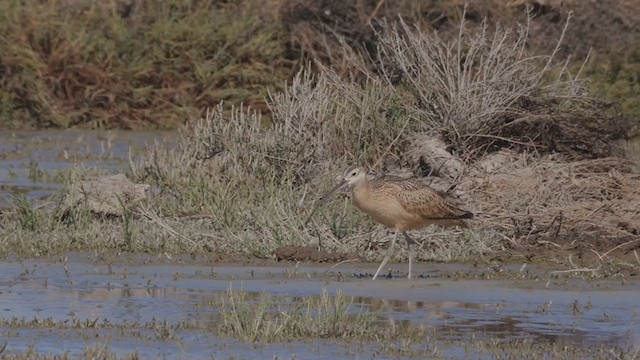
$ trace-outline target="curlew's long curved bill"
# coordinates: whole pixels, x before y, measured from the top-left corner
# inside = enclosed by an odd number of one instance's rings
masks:
[[[331,198],[339,189],[346,185],[347,181],[343,178],[336,186],[326,193],[321,197],[320,202],[321,204],[325,202]]]
[[[346,179],[342,179],[336,186],[326,193],[320,198],[318,206],[315,206],[307,219],[304,223],[305,227],[309,222],[315,213],[319,206],[320,206],[333,196],[335,192],[336,192],[342,187],[346,185]]]

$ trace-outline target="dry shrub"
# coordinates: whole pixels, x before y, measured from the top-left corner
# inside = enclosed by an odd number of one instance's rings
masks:
[[[630,126],[619,113],[609,111],[610,105],[588,96],[585,87],[585,81],[570,72],[556,56],[562,40],[562,34],[557,40],[556,48],[550,55],[532,56],[527,53],[526,46],[529,36],[529,26],[521,26],[516,33],[507,28],[490,31],[485,22],[478,32],[466,29],[465,21],[461,23],[458,37],[450,41],[443,40],[435,34],[422,33],[401,21],[399,25],[384,24],[380,35],[379,62],[384,65],[380,70],[387,81],[407,91],[414,99],[406,108],[407,115],[420,123],[422,131],[445,141],[450,151],[469,163],[485,154],[505,148],[513,148],[545,154],[561,152],[572,158],[596,158],[617,155],[614,141],[624,137]],[[592,143],[594,138],[602,139],[596,146]]]
[[[287,134],[291,141],[301,142],[305,147],[314,149],[317,161],[348,161],[353,163],[384,164],[397,160],[408,144],[404,136],[406,131],[410,126],[410,119],[404,116],[404,101],[394,89],[386,85],[382,79],[372,77],[361,82],[351,79],[343,80],[334,69],[322,68],[322,72],[314,77],[309,69],[300,72],[289,86],[282,92],[271,96],[269,104],[272,114],[275,129]]]
[[[498,27],[493,30],[484,21],[480,29],[470,28],[464,20],[460,23],[458,37],[448,40],[408,25],[402,21],[377,23],[375,33],[377,45],[374,57],[349,45],[348,40],[343,38],[341,56],[351,66],[349,76],[341,75],[336,69],[320,66],[321,73],[314,79],[307,70],[284,92],[271,97],[269,106],[272,112],[274,124],[298,129],[299,138],[316,149],[320,158],[346,158],[378,167],[410,163],[423,168],[420,155],[431,151],[412,134],[417,132],[445,141],[446,150],[469,164],[488,153],[507,148],[544,154],[561,153],[572,159],[600,158],[621,155],[615,141],[626,136],[630,126],[613,105],[588,96],[585,87],[586,81],[570,71],[565,60],[557,57],[564,36],[558,36],[554,50],[548,55],[531,56],[526,48],[530,37],[530,19],[516,30]]]
[[[382,26],[379,55],[382,76],[399,91],[406,90],[414,100],[405,103],[407,116],[413,117],[421,132],[410,137],[411,144],[405,158],[420,175],[437,176],[434,186],[451,190],[461,197],[476,214],[483,228],[495,229],[510,239],[515,246],[548,242],[607,249],[630,240],[640,232],[640,224],[637,220],[640,182],[637,165],[625,159],[619,140],[624,139],[630,130],[629,123],[612,104],[587,96],[586,81],[570,71],[565,62],[558,58],[562,34],[551,54],[544,56],[530,56],[526,50],[530,32],[527,26],[520,27],[517,33],[498,28],[491,32],[485,23],[478,32],[470,30],[462,22],[457,39],[447,41],[400,23]],[[460,160],[468,166],[467,171],[461,171]]]
[[[183,129],[176,149],[169,149],[160,144],[150,148],[146,157],[139,163],[132,164],[134,175],[140,181],[151,183],[161,190],[153,199],[154,222],[161,223],[166,216],[188,218],[208,216],[217,231],[213,237],[221,240],[209,245],[214,252],[242,252],[261,257],[270,256],[279,246],[308,244],[318,241],[318,232],[324,232],[328,238],[335,238],[336,228],[332,229],[326,224],[318,228],[306,227],[305,220],[309,215],[308,198],[315,197],[309,190],[318,186],[327,187],[334,180],[318,176],[330,170],[346,166],[343,162],[331,163],[316,156],[317,144],[327,141],[320,134],[315,138],[301,134],[296,122],[274,124],[265,126],[259,113],[243,108],[232,108],[230,112],[221,106],[209,111],[205,118],[191,123]],[[325,249],[345,252],[347,248],[327,239]],[[166,228],[175,227],[166,223]]]
[[[640,230],[640,179],[636,163],[620,158],[608,158],[570,162],[564,162],[556,156],[537,158],[524,153],[502,152],[488,157],[477,164],[457,187],[470,192],[469,205],[477,212],[476,219],[485,226],[496,229],[510,238],[513,245],[537,245],[554,243],[566,248],[586,246],[598,250],[609,249],[639,236]]]
[[[566,58],[568,67],[577,71],[586,57],[591,56],[583,71],[593,78],[588,86],[590,93],[609,100],[618,102],[630,118],[638,117],[637,87],[638,47],[640,17],[636,1],[620,0],[593,3],[577,0],[541,0],[408,1],[392,1],[366,0],[350,2],[327,0],[320,1],[300,0],[284,0],[280,11],[283,24],[290,34],[293,48],[299,50],[303,59],[315,59],[345,76],[353,71],[355,66],[342,49],[343,42],[366,53],[365,58],[376,58],[380,43],[377,33],[381,31],[380,21],[384,19],[395,26],[400,18],[426,34],[435,30],[444,42],[455,41],[460,37],[459,24],[462,19],[468,28],[464,35],[490,30],[516,28],[519,23],[527,25],[526,47],[529,54],[545,54],[556,53],[559,57]],[[503,118],[505,135],[513,134],[528,144],[527,126],[514,128],[507,126],[516,115]],[[547,108],[546,101],[531,100],[538,104],[538,112],[527,111],[541,117],[547,116],[550,110],[557,114],[557,105]],[[572,131],[580,127],[582,117],[573,109],[563,109],[568,123],[575,122]],[[499,136],[494,145],[501,148],[510,136]],[[606,113],[610,105],[596,102],[602,113]],[[553,150],[553,144],[543,144],[540,151]],[[598,132],[588,131],[585,137],[598,136]],[[601,116],[589,116],[586,121],[599,120]],[[565,21],[571,16],[571,26],[565,29]],[[534,126],[534,135],[546,133]],[[564,36],[564,40],[559,48],[558,39]],[[587,157],[601,157],[602,155],[586,154]],[[456,133],[448,135],[456,139]],[[613,117],[607,113],[605,119]],[[516,81],[512,86],[519,87]]]

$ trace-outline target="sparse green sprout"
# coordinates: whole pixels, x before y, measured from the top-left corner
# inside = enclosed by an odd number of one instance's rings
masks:
[[[14,205],[18,215],[18,220],[23,230],[31,231],[32,232],[38,230],[41,224],[41,219],[37,211],[33,206],[31,202],[28,198],[23,195],[14,196]]]
[[[353,311],[353,298],[347,297],[339,291],[334,295],[329,295],[325,288],[319,298],[305,298],[302,303],[292,305],[288,308],[282,308],[271,295],[263,293],[256,296],[247,292],[229,289],[222,303],[221,313],[223,322],[221,329],[222,333],[234,336],[245,342],[262,342],[266,343],[286,339],[298,338],[302,339],[313,338],[367,339],[375,337],[372,327],[378,318],[379,314],[362,308],[357,312]]]

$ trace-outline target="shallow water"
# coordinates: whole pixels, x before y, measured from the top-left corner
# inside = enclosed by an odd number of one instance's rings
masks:
[[[628,348],[640,348],[640,282],[628,281],[623,285],[618,281],[585,282],[576,280],[557,286],[535,281],[450,280],[438,275],[466,265],[416,265],[416,273],[429,275],[423,279],[380,279],[375,281],[351,275],[373,270],[376,264],[344,265],[337,271],[324,272],[327,266],[300,266],[294,272],[291,266],[258,267],[229,264],[197,265],[166,264],[152,259],[109,265],[94,262],[82,254],[73,256],[65,263],[34,260],[0,262],[0,319],[47,319],[65,321],[95,319],[115,324],[177,323],[195,321],[218,321],[218,298],[225,295],[229,288],[240,289],[258,295],[265,291],[285,307],[309,297],[320,296],[324,288],[332,295],[339,290],[355,299],[350,311],[380,311],[379,327],[408,322],[430,328],[439,340],[501,339],[505,341],[527,339],[588,347],[606,345]],[[58,353],[65,351],[80,355],[85,345],[98,346],[108,341],[110,350],[122,355],[136,350],[143,356],[206,358],[210,356],[245,358],[288,358],[295,355],[299,358],[369,358],[377,353],[375,344],[360,344],[357,351],[352,352],[327,340],[271,344],[257,347],[230,339],[219,338],[211,332],[181,331],[167,340],[157,336],[156,330],[143,327],[126,331],[95,329],[21,329],[17,331],[6,324],[0,331],[9,352],[25,351],[31,343],[42,353]]]
[[[157,141],[167,144],[175,143],[176,132],[158,131],[99,131],[77,130],[62,131],[56,130],[41,130],[39,131],[0,131],[0,186],[3,194],[0,198],[0,207],[7,206],[11,201],[11,195],[21,194],[30,199],[43,199],[60,190],[62,184],[51,181],[51,176],[38,177],[35,173],[38,169],[50,175],[58,171],[68,169],[75,166],[94,167],[111,170],[127,170],[130,155],[135,159],[143,150],[146,145]]]

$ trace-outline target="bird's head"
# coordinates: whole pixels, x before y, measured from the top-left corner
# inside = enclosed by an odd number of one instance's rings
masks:
[[[325,202],[327,200],[336,192],[340,189],[345,186],[352,188],[358,184],[366,180],[366,170],[361,167],[356,167],[348,170],[345,174],[341,181],[332,189],[328,192],[321,198],[321,202]]]
[[[364,168],[360,167],[356,167],[348,170],[345,174],[342,183],[347,185],[350,188],[366,180],[366,172]]]

